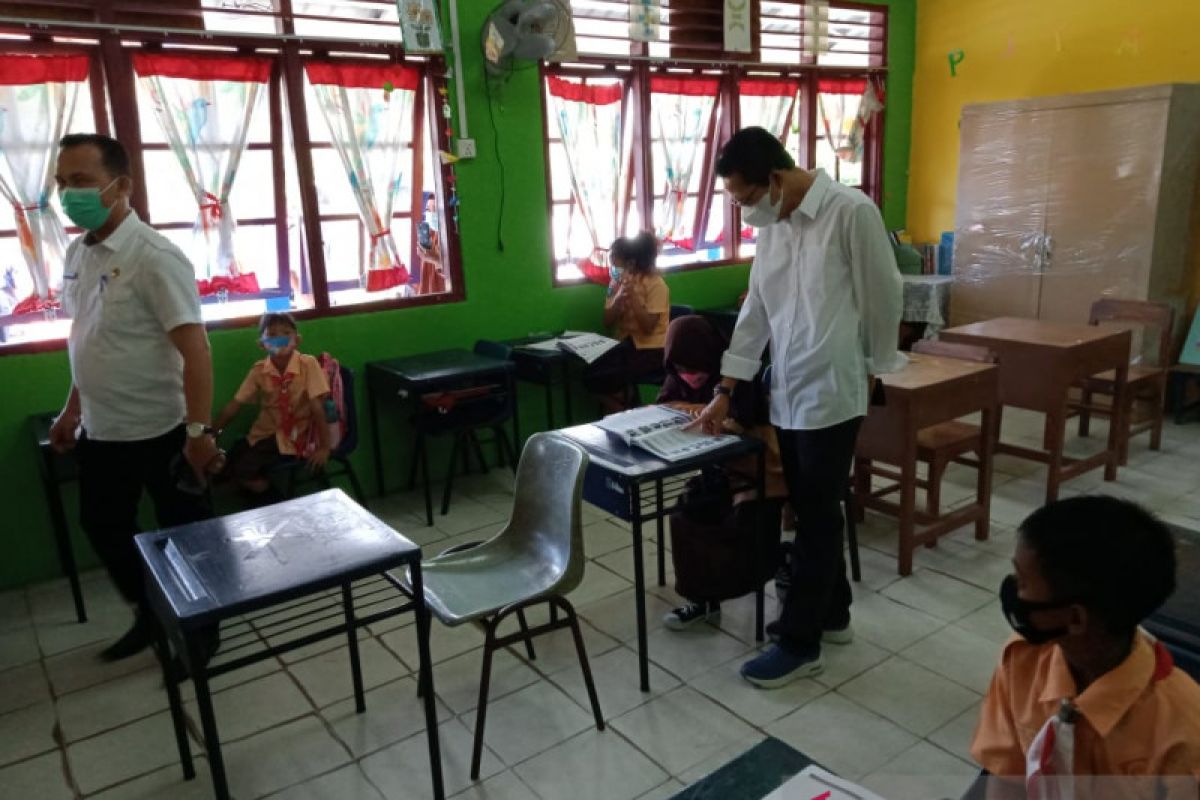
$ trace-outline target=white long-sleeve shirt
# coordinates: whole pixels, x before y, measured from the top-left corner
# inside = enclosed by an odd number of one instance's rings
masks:
[[[883,374],[901,369],[908,360],[897,350],[902,308],[902,282],[880,213],[867,195],[834,182],[821,170],[799,206],[788,218],[760,230],[746,298],[722,364],[722,375],[752,381],[760,368],[762,351],[770,342],[773,363],[770,393],[771,422],[784,429],[807,430],[826,428],[868,413],[868,374]]]

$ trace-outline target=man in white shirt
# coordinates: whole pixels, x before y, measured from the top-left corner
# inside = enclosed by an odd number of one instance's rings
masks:
[[[741,675],[762,688],[775,688],[822,671],[821,642],[847,643],[853,638],[850,619],[851,590],[845,573],[841,503],[853,459],[856,436],[869,404],[869,376],[894,371],[907,363],[896,347],[902,307],[902,283],[879,211],[863,192],[836,184],[822,171],[800,170],[777,138],[760,127],[738,131],[724,146],[715,167],[732,202],[741,208],[743,221],[760,229],[748,293],[722,364],[722,378],[713,399],[695,424],[709,432],[719,432],[737,382],[756,380],[765,346],[771,346],[770,417],[777,431],[790,500],[796,515],[796,538],[791,561],[791,587],[783,600],[780,619],[767,627],[777,644],[742,666]]]
[[[72,382],[65,407],[51,429],[51,444],[60,451],[76,448],[80,470],[81,525],[123,597],[137,608],[134,626],[100,656],[107,661],[138,653],[153,641],[154,622],[144,607],[143,575],[133,543],[141,494],[148,491],[162,527],[192,522],[209,515],[202,491],[206,473],[220,467],[220,455],[209,428],[212,399],[212,364],[192,266],[174,244],[139,219],[128,203],[133,186],[128,156],[120,143],[104,135],[78,134],[62,138],[55,179],[66,216],[86,232],[69,245],[64,264],[63,304],[73,320],[68,342]]]

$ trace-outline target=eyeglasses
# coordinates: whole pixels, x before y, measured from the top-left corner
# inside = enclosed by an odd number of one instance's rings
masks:
[[[742,208],[747,208],[752,206],[761,200],[762,196],[769,191],[769,187],[763,186],[756,186],[751,189],[749,194],[739,198],[730,193],[729,198],[733,205]]]

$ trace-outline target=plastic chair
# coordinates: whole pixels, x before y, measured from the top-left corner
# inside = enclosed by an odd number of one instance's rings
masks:
[[[298,486],[314,481],[324,489],[332,488],[331,478],[344,475],[349,479],[356,501],[366,508],[366,497],[350,459],[358,444],[358,426],[354,384],[354,372],[343,364],[339,369],[343,388],[343,402],[346,426],[343,438],[332,452],[325,468],[314,473],[309,473],[306,461],[297,458],[287,459],[272,471],[286,474],[285,499],[294,498]]]
[[[528,439],[517,469],[513,507],[508,525],[486,542],[460,546],[422,563],[425,601],[432,614],[448,627],[479,621],[486,633],[470,777],[477,781],[479,775],[493,652],[523,641],[530,659],[534,658],[532,638],[568,626],[572,633],[598,731],[605,727],[575,610],[564,596],[581,582],[585,567],[581,512],[583,478],[589,460],[584,450],[554,433],[536,433]],[[523,611],[543,603],[549,605],[550,622],[533,628],[528,627]],[[521,630],[504,636],[497,636],[498,625],[515,614]],[[560,610],[566,614],[561,620],[556,613]]]
[[[1135,300],[1102,299],[1093,304],[1090,311],[1089,325],[1097,326],[1103,323],[1126,323],[1151,329],[1159,335],[1152,363],[1132,363],[1129,368],[1127,384],[1127,404],[1124,410],[1124,429],[1121,433],[1119,451],[1121,464],[1126,464],[1130,436],[1150,430],[1150,450],[1160,450],[1164,417],[1167,380],[1170,364],[1174,311],[1168,304]],[[1077,385],[1081,395],[1079,402],[1070,404],[1070,415],[1079,414],[1078,435],[1084,437],[1089,435],[1090,419],[1093,414],[1111,419],[1113,396],[1115,389],[1115,371],[1109,370],[1085,379]],[[1138,400],[1147,411],[1135,424],[1134,412],[1139,406]],[[1105,398],[1107,403],[1096,402],[1095,394]]]
[[[682,304],[671,304],[669,312],[669,320],[672,321],[680,317],[695,314],[694,308],[690,305]]]

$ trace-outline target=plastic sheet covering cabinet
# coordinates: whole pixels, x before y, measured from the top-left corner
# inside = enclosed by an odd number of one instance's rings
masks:
[[[1181,321],[1191,284],[1192,208],[1197,196],[1197,173],[1200,162],[1200,84],[1174,84],[1113,91],[972,105],[963,108],[950,324],[960,325],[1001,316],[1015,316],[1061,322],[1086,322],[1091,304],[1102,297],[1157,300],[1173,304]]]

